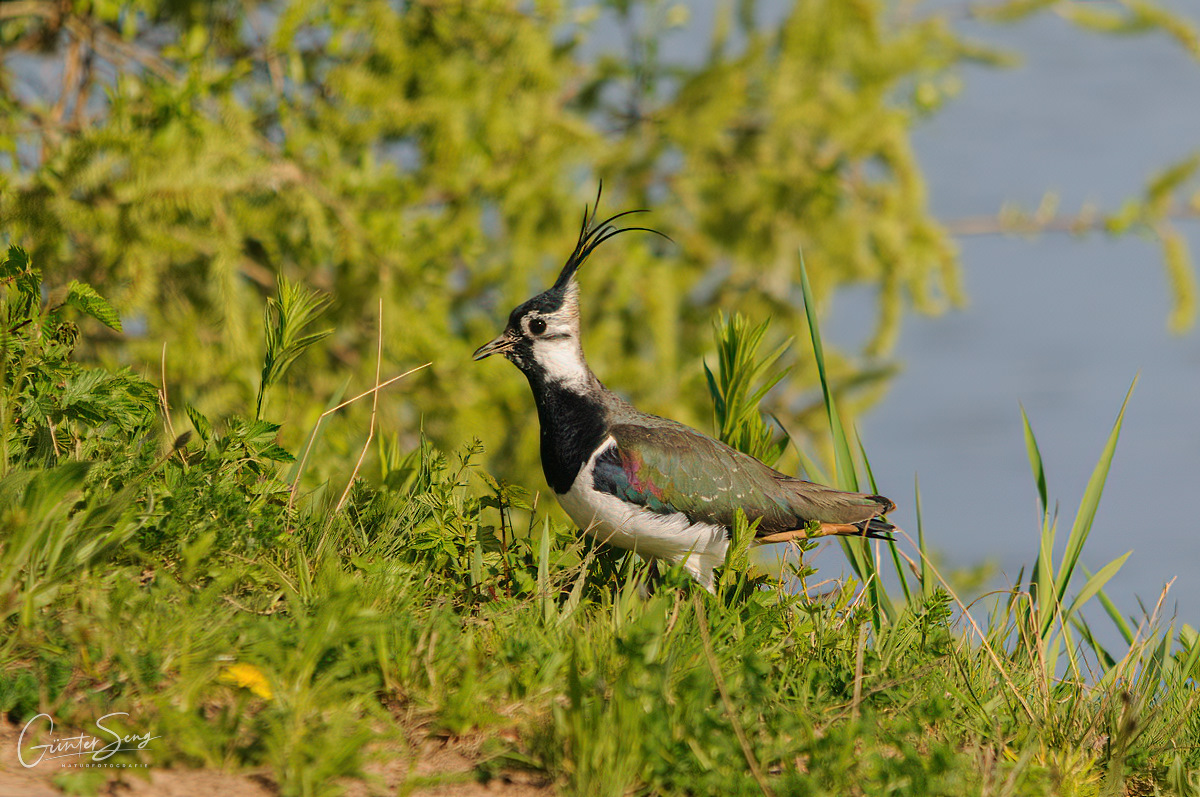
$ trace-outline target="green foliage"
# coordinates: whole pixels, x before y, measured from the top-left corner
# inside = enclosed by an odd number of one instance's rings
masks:
[[[73,280],[68,286],[65,302],[82,312],[97,319],[110,328],[118,332],[122,332],[122,326],[118,315],[115,309],[89,285]]]
[[[1090,575],[1076,597],[1067,605],[1066,593],[1091,528],[1115,451],[1126,407],[1136,382],[1136,378],[1127,395],[1082,499],[1057,571],[1053,559],[1057,522],[1048,504],[1046,480],[1040,452],[1028,418],[1022,409],[1027,450],[1037,487],[1042,510],[1042,523],[1039,552],[1030,572],[1029,601],[1023,605],[1022,633],[1028,645],[1037,650],[1051,672],[1055,671],[1060,644],[1065,640],[1074,676],[1081,677],[1070,628],[1080,608],[1098,594],[1120,568],[1132,551],[1108,563],[1094,575]],[[1056,620],[1063,636],[1052,637],[1051,632]]]
[[[758,351],[769,326],[769,320],[751,329],[748,321],[738,313],[727,319],[723,314],[718,314],[715,324],[718,365],[717,375],[705,364],[705,373],[714,407],[715,423],[720,441],[772,465],[776,464],[788,446],[786,434],[779,440],[776,430],[767,423],[760,409],[765,396],[788,374],[786,369],[768,374],[790,345],[790,341],[783,343],[771,353],[759,359]]]
[[[580,208],[602,176],[614,210],[648,206],[648,222],[681,243],[627,239],[583,273],[584,317],[596,370],[648,408],[697,422],[709,415],[697,361],[710,352],[705,333],[717,308],[736,306],[752,317],[774,316],[786,336],[800,332],[793,252],[799,241],[823,266],[815,287],[822,296],[851,281],[881,284],[881,315],[869,349],[887,352],[908,302],[933,312],[960,297],[953,247],[927,208],[920,172],[908,142],[912,122],[945,96],[959,62],[984,56],[941,19],[894,16],[882,2],[848,6],[840,0],[799,3],[777,29],[757,29],[752,12],[719,23],[707,58],[688,67],[662,60],[655,41],[680,19],[655,2],[614,3],[608,13],[626,21],[635,58],[584,58],[590,25],[564,4],[489,0],[464,4],[294,0],[276,3],[73,2],[48,18],[23,4],[3,21],[5,50],[38,50],[64,76],[59,97],[34,100],[14,88],[29,61],[20,55],[0,62],[0,227],[56,274],[105,287],[132,327],[118,352],[110,337],[84,336],[82,353],[89,359],[159,364],[166,344],[168,394],[216,419],[240,412],[273,384],[292,385],[283,433],[299,435],[349,376],[359,385],[371,379],[379,300],[383,301],[385,373],[432,360],[431,373],[405,388],[412,402],[382,396],[380,412],[426,432],[446,450],[485,427],[493,465],[532,484],[537,446],[523,431],[529,404],[520,375],[465,365],[477,343],[492,336],[510,308],[545,285],[570,249]],[[300,326],[283,328],[271,308],[265,326],[281,348],[261,375],[245,367],[258,344],[261,301],[282,279],[337,298],[324,317],[334,332],[329,357],[306,363],[303,375],[281,373],[289,343],[312,343]],[[798,370],[769,403],[790,427],[817,427],[785,409],[815,382],[810,370]],[[367,407],[355,406],[330,434],[343,435],[365,426]],[[306,475],[310,487],[333,476],[318,461]],[[728,47],[735,25],[746,46]],[[61,41],[50,53],[33,43]]]
[[[473,348],[493,335],[509,309],[546,284],[572,243],[579,210],[602,176],[613,210],[649,207],[647,222],[680,243],[626,239],[582,274],[589,352],[598,372],[646,407],[697,424],[709,415],[697,362],[710,353],[705,332],[717,310],[735,307],[751,318],[773,317],[783,336],[803,336],[794,250],[801,244],[820,269],[811,275],[818,300],[853,282],[877,285],[880,299],[865,352],[827,353],[848,411],[878,396],[854,377],[887,378],[856,355],[887,355],[909,307],[932,313],[961,299],[955,246],[928,210],[925,187],[909,142],[913,126],[955,95],[963,62],[998,64],[1004,59],[961,35],[952,9],[909,14],[881,0],[796,2],[773,28],[757,27],[752,2],[718,10],[706,54],[684,65],[664,59],[659,39],[708,22],[657,0],[574,8],[555,2],[396,3],[358,0],[227,3],[71,0],[50,14],[43,2],[8,4],[0,41],[0,229],[66,282],[103,286],[132,330],[117,348],[112,335],[83,334],[81,355],[110,364],[165,364],[168,394],[216,419],[261,406],[272,384],[290,387],[291,403],[277,412],[289,448],[297,448],[312,416],[349,379],[363,385],[372,378],[374,342],[383,332],[383,371],[399,373],[415,362],[435,362],[432,370],[405,388],[411,402],[384,393],[379,412],[425,431],[446,450],[487,427],[493,467],[534,482],[537,445],[522,431],[529,404],[520,375],[465,365]],[[1182,167],[1164,172],[1127,210],[1088,219],[1084,227],[1150,234],[1160,241],[1176,303],[1169,323],[1182,330],[1193,318],[1195,281],[1186,242],[1173,223],[1194,193],[1195,177]],[[303,375],[284,374],[290,345],[311,345],[304,312],[285,328],[272,305],[264,321],[275,352],[262,373],[245,367],[259,343],[262,299],[285,284],[337,298],[323,313],[332,333],[330,356],[305,363]],[[820,418],[796,409],[819,376],[805,365],[771,393],[766,408],[797,434],[820,432]],[[1119,18],[1121,31],[1164,31],[1189,48],[1196,40],[1189,23],[1144,2],[1090,13]],[[1048,10],[1088,24],[1083,3],[996,3],[972,13],[1002,17]],[[630,56],[594,52],[592,29],[598,15],[620,24]],[[22,75],[33,70],[63,78],[49,97],[21,91]],[[336,437],[364,427],[369,409],[358,404],[327,432]],[[74,291],[68,301],[110,324],[120,321]],[[305,474],[309,487],[333,477],[319,460]]]
[[[308,348],[332,334],[332,329],[304,334],[305,329],[313,324],[329,304],[329,300],[321,297],[299,285],[280,277],[277,284],[277,297],[268,299],[264,313],[264,325],[266,333],[266,354],[256,404],[256,419],[261,418],[264,397],[268,389],[279,382],[292,363]]]
[[[71,282],[64,296],[61,291],[47,291],[51,300],[43,305],[42,275],[20,247],[12,246],[0,267],[0,355],[3,359],[3,395],[0,399],[0,446],[4,450],[1,476],[26,463],[54,464],[72,452],[86,459],[103,455],[113,442],[126,442],[148,431],[154,423],[158,397],[156,388],[126,368],[115,371],[83,368],[72,361],[80,329],[69,317],[68,308],[73,308],[114,328],[121,327],[115,309],[89,286]]]

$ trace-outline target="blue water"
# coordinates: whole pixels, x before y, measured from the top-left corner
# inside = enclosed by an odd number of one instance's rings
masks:
[[[912,482],[920,474],[926,535],[957,565],[992,557],[1010,577],[1036,557],[1038,520],[1036,494],[1025,451],[1018,401],[1030,415],[1045,462],[1052,501],[1059,501],[1061,546],[1129,383],[1141,373],[1083,561],[1094,569],[1131,549],[1135,552],[1109,589],[1118,606],[1134,613],[1138,595],[1152,607],[1165,583],[1178,576],[1166,607],[1194,626],[1200,623],[1200,468],[1200,332],[1170,335],[1165,322],[1171,302],[1158,248],[1148,239],[1050,234],[1035,238],[980,236],[959,238],[969,307],[934,319],[910,316],[895,354],[904,367],[884,401],[859,423],[881,488],[902,505],[895,522],[913,528]],[[1088,201],[1110,210],[1141,190],[1150,173],[1200,147],[1200,65],[1163,37],[1092,37],[1051,16],[1013,28],[974,26],[972,32],[1025,54],[1025,66],[1014,71],[967,69],[963,95],[916,134],[916,146],[928,178],[933,210],[944,221],[994,212],[1010,199],[1035,208],[1046,189],[1060,192],[1064,213]],[[873,301],[868,291],[851,292],[834,300],[827,325],[830,338],[849,344],[857,333],[846,321]],[[1193,253],[1200,257],[1200,223],[1178,221]]]

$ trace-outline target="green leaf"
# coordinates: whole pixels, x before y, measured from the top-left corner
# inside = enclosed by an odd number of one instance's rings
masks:
[[[1095,594],[1106,613],[1114,624],[1127,645],[1132,645],[1135,637],[1134,629],[1102,588]],[[1088,569],[1083,567],[1085,575],[1090,576]]]
[[[472,548],[472,552],[470,568],[470,583],[473,587],[477,587],[482,583],[483,561],[483,550],[478,540]]]
[[[787,369],[771,370],[790,345],[790,341],[784,343],[773,352],[760,359],[758,352],[769,326],[769,320],[753,327],[740,313],[728,318],[719,312],[714,322],[714,335],[718,356],[718,368],[716,374],[705,362],[704,367],[719,439],[734,448],[772,465],[776,463],[786,448],[786,435],[781,439],[775,426],[766,422],[767,416],[759,406],[767,393],[786,376]]]
[[[1062,564],[1055,580],[1055,594],[1057,602],[1061,604],[1084,545],[1089,535],[1102,494],[1120,433],[1125,411],[1138,380],[1136,376],[1129,388],[1100,458],[1090,478],[1066,544]],[[1043,633],[1046,627],[1044,618]]]
[[[1070,624],[1077,629],[1089,646],[1096,654],[1105,673],[1112,672],[1117,663],[1115,657],[1096,639],[1090,626],[1082,615],[1075,614],[1070,617]]]
[[[1024,437],[1028,456],[1035,480],[1043,516],[1048,512],[1047,486],[1042,457],[1028,417],[1022,404],[1020,410],[1023,423]]]
[[[41,272],[32,267],[30,259],[24,249],[15,245],[10,245],[6,259],[0,267],[0,281],[14,281],[17,293],[16,309],[18,316],[32,316],[41,303]]]
[[[1043,525],[1039,539],[1039,554],[1030,575],[1030,591],[1035,600],[1035,605],[1038,611],[1038,626],[1040,636],[1044,639],[1049,632],[1056,610],[1054,595],[1053,547],[1057,531],[1057,519],[1050,519],[1048,515],[1043,520]]]
[[[65,303],[74,307],[84,313],[91,316],[115,331],[122,332],[122,327],[118,313],[109,302],[102,297],[89,285],[73,280],[68,286],[68,291]]]
[[[250,446],[258,446],[273,443],[282,425],[262,420],[254,420],[247,425],[243,425],[234,429],[233,434]]]
[[[1067,611],[1065,616],[1069,618],[1074,616],[1085,604],[1101,591],[1104,586],[1119,570],[1132,553],[1132,550],[1110,562],[1093,575],[1088,578],[1084,586],[1076,596]]]
[[[933,594],[935,586],[930,571],[929,553],[927,549],[923,527],[922,503],[918,477],[914,475],[914,488],[915,508],[918,538],[918,548],[920,555],[920,569],[921,575],[922,597],[927,600]]]
[[[1193,672],[1200,660],[1200,641],[1191,627],[1185,624],[1180,631],[1180,642],[1184,645],[1187,652],[1180,665],[1181,679],[1195,678]]]
[[[826,370],[815,303],[809,281],[802,250],[799,251],[801,285],[810,335],[823,393],[835,454],[835,483],[841,490],[858,491],[858,483],[848,438],[840,419]],[[874,559],[869,554],[863,542],[838,538],[841,545],[857,575],[864,581],[871,599],[872,620],[877,631],[882,625],[881,612],[891,618],[896,617],[896,610],[880,581]]]
[[[543,621],[548,624],[554,617],[555,612],[553,599],[550,593],[549,570],[550,543],[551,533],[548,517],[543,522],[543,531],[539,543],[539,550],[537,564],[537,587],[538,599],[542,605],[543,615]]]
[[[284,462],[291,462],[295,461],[295,457],[289,452],[277,444],[272,443],[260,448],[256,449],[256,454],[260,457],[271,461]]]
[[[813,297],[802,250],[799,251],[801,285],[809,329],[815,358],[823,393],[835,454],[835,478],[838,487],[844,490],[858,491],[858,483],[847,435],[840,419],[827,374],[816,309],[815,301]]]
[[[759,518],[750,523],[740,507],[735,512],[734,526],[730,531],[730,543],[726,551],[723,568],[720,579],[721,584],[727,586],[735,583],[748,566],[748,552],[758,526]]]
[[[185,411],[189,419],[203,442],[208,443],[213,435],[213,428],[209,420],[197,409],[190,403],[185,406]]]
[[[501,542],[496,533],[495,526],[491,525],[479,526],[476,533],[477,543],[484,551],[491,553],[501,552],[503,549]]]
[[[9,248],[5,260],[0,263],[0,280],[9,280],[29,271],[30,262],[27,254],[22,247],[12,244]]]
[[[332,334],[332,329],[306,334],[305,330],[324,313],[331,301],[302,285],[279,276],[277,283],[277,297],[268,299],[264,312],[266,350],[257,400],[255,418],[261,417],[266,391],[280,380],[294,361],[309,347]]]

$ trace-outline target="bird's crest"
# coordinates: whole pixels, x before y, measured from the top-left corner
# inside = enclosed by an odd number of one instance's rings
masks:
[[[635,209],[622,212],[597,223],[596,216],[604,184],[600,181],[595,203],[590,209],[586,205],[577,243],[551,290],[562,289],[568,284],[582,264],[595,249],[606,241],[624,232],[637,231],[649,232],[670,239],[660,231],[644,227],[617,227],[612,223],[628,215],[647,212],[647,209]]]

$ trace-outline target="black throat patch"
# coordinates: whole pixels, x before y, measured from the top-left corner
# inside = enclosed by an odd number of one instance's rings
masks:
[[[568,492],[578,473],[607,434],[608,428],[604,406],[595,396],[579,393],[547,380],[542,372],[526,371],[535,398],[540,424],[540,448],[543,470],[549,486],[559,495]]]

